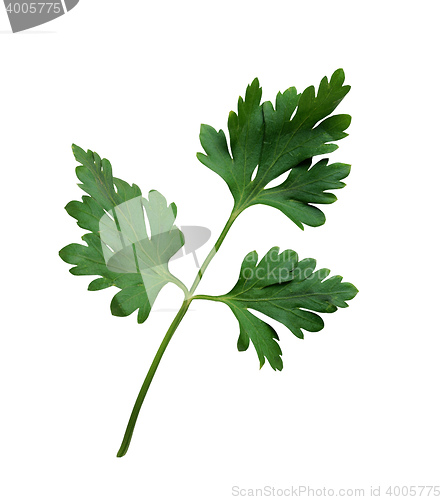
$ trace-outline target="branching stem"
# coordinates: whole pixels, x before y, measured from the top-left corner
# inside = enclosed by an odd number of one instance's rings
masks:
[[[171,324],[156,354],[144,381],[137,398],[128,423],[117,457],[122,457],[127,453],[132,437],[138,416],[146,395],[161,359],[172,337],[194,298],[211,297],[209,296],[192,296],[200,282],[209,264],[218,251],[227,234],[240,212],[234,209],[215,244],[207,256],[198,272],[192,285],[190,291],[184,290],[185,294],[185,298],[177,314]]]

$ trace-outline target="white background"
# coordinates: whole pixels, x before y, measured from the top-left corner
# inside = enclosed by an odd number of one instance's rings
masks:
[[[1,499],[230,499],[233,485],[245,488],[307,486],[315,488],[352,488],[378,486],[442,485],[440,275],[441,87],[439,2],[280,2],[164,2],[83,0],[68,15],[25,33],[11,35],[5,11],[0,5],[1,96],[0,135],[2,251],[1,415]],[[120,460],[115,457],[133,404],[150,363],[167,328],[181,302],[181,292],[165,288],[146,324],[138,325],[135,317],[113,318],[108,307],[114,291],[87,292],[88,277],[72,277],[57,251],[84,233],[62,208],[83,193],[76,185],[71,143],[95,150],[112,162],[115,175],[148,190],[157,189],[178,206],[178,224],[208,226],[217,237],[233,205],[225,182],[196,160],[200,122],[226,129],[227,116],[254,77],[259,76],[264,100],[273,100],[277,92],[295,84],[300,91],[342,66],[352,90],[337,110],[354,116],[349,134],[330,158],[353,165],[345,190],[337,192],[339,202],[325,207],[326,225],[301,231],[278,211],[264,206],[251,208],[238,219],[200,285],[199,293],[225,293],[235,284],[244,255],[255,248],[261,256],[272,246],[291,248],[357,285],[360,292],[347,308],[325,317],[325,329],[299,340],[280,324],[272,322],[280,334],[285,369],[279,374],[266,364],[261,371],[252,345],[246,353],[236,351],[238,324],[223,304],[195,301],[171,342],[143,406],[128,455]],[[171,269],[189,285],[197,269],[191,256],[173,262]],[[201,261],[210,248],[208,244],[197,252]]]

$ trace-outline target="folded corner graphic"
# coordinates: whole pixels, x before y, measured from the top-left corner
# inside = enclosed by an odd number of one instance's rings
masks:
[[[30,0],[4,0],[5,7],[7,12],[13,34],[14,33],[22,31],[44,24],[57,18],[63,15],[75,7],[79,2],[79,0],[55,0],[52,2],[41,2]]]

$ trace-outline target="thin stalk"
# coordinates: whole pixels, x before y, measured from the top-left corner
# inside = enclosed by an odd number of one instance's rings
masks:
[[[209,295],[194,295],[192,298],[192,300],[202,300],[219,301],[217,302],[221,301],[218,297]]]
[[[122,443],[116,457],[122,457],[127,453],[139,413],[147,392],[163,355],[172,337],[178,326],[188,309],[192,299],[185,299],[180,309],[171,324],[157,352],[148,372],[139,393],[133,409],[124,435]]]
[[[220,247],[233,223],[238,216],[240,212],[234,209],[231,214],[218,239],[203,263],[197,274],[189,292],[185,286],[180,282],[179,286],[185,293],[185,299],[180,309],[171,324],[156,354],[144,381],[139,393],[130,417],[117,457],[122,457],[127,453],[139,413],[150,385],[155,374],[161,359],[171,339],[177,328],[187,311],[193,298],[192,295],[200,282],[208,266]],[[199,298],[204,296],[195,296]]]
[[[190,289],[190,295],[193,295],[205,272],[207,268],[211,261],[218,251],[225,238],[233,223],[238,216],[240,212],[233,210],[218,239],[206,258],[198,272],[192,285]]]

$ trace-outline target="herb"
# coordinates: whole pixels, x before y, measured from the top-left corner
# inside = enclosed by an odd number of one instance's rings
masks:
[[[313,157],[330,153],[337,149],[336,141],[348,136],[345,132],[350,123],[349,115],[330,115],[351,88],[344,85],[344,72],[340,68],[329,79],[323,78],[316,94],[312,86],[299,95],[294,87],[277,94],[275,106],[268,102],[261,103],[261,90],[257,78],[247,87],[245,99],[239,98],[237,113],[231,111],[228,121],[230,152],[225,134],[207,125],[201,125],[200,141],[206,154],[198,153],[198,159],[225,180],[234,199],[233,209],[221,234],[199,270],[190,290],[168,270],[168,261],[184,244],[184,236],[174,224],[177,213],[175,204],[168,205],[164,197],[156,191],[150,191],[147,198],[143,197],[139,188],[113,177],[111,163],[90,151],[86,152],[74,145],[73,152],[80,165],[75,170],[82,189],[89,195],[67,205],[66,210],[87,232],[82,238],[87,245],[71,244],[60,250],[60,258],[76,267],[70,269],[71,274],[101,276],[90,283],[89,290],[98,290],[113,286],[121,289],[111,300],[111,313],[117,316],[127,316],[138,310],[137,320],[140,324],[147,319],[157,295],[167,283],[173,283],[184,291],[183,303],[160,346],[139,393],[117,456],[121,457],[127,452],[140,409],[162,356],[170,340],[193,300],[203,299],[221,302],[227,305],[238,320],[240,333],[237,346],[240,351],[247,350],[251,341],[255,348],[262,368],[266,359],[275,371],[283,368],[277,331],[250,311],[257,311],[285,325],[299,338],[303,338],[303,331],[320,331],[325,324],[317,313],[329,313],[344,307],[357,293],[357,289],[337,275],[330,278],[328,269],[315,270],[316,262],[312,259],[299,260],[296,251],[272,247],[260,261],[256,252],[250,252],[243,260],[238,281],[230,292],[219,296],[193,295],[207,268],[239,214],[251,205],[264,204],[278,209],[302,229],[304,225],[319,226],[325,222],[324,213],[314,205],[333,203],[337,198],[330,190],[344,187],[342,180],[350,173],[350,166],[342,163],[329,164],[326,158],[313,163]],[[289,170],[288,178],[276,187],[265,188],[272,181]]]

